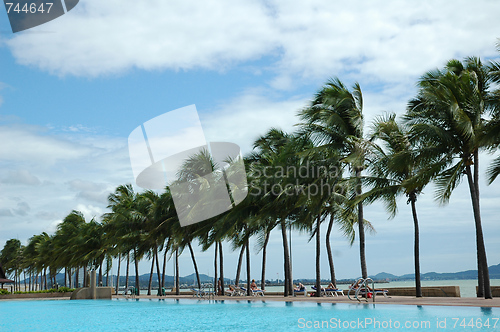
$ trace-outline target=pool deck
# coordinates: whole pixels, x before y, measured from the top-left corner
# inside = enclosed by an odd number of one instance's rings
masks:
[[[377,296],[375,300],[376,304],[414,305],[456,306],[491,307],[500,307],[500,298],[495,298],[488,300],[480,298],[439,297],[431,297],[419,298],[407,296],[395,296],[386,298],[382,296]],[[285,297],[272,295],[274,296],[259,296],[255,297],[241,296],[236,297],[226,296],[217,296],[214,300],[245,301],[283,301],[302,302],[325,303],[343,303],[356,304],[358,301],[349,300],[348,296],[329,297],[322,297],[318,298],[314,297],[296,296]],[[134,297],[137,299],[197,299],[191,295],[169,295],[161,297],[157,296],[150,296],[143,295]],[[364,301],[358,302],[361,304],[373,304],[372,298],[368,302]],[[122,294],[112,298],[125,298]]]
[[[488,300],[480,298],[444,297],[429,297],[419,298],[407,296],[395,296],[386,298],[382,296],[376,296],[375,304],[412,305],[456,306],[489,307],[500,307],[500,298],[495,298]],[[270,296],[259,296],[255,297],[251,296],[238,296],[234,297],[228,296],[217,296],[214,300],[220,301],[274,301],[299,302],[324,303],[373,304],[372,298],[368,302],[364,301],[358,302],[354,300],[349,300],[347,296],[329,297],[322,297],[318,298],[314,297],[296,296],[285,297],[281,296],[272,295]],[[169,295],[163,297],[143,295],[132,297],[138,299],[198,299],[190,295]],[[53,300],[69,300],[69,297],[28,298],[10,299],[2,299],[0,296],[0,301]],[[113,299],[118,299],[131,298],[131,296],[113,295]]]

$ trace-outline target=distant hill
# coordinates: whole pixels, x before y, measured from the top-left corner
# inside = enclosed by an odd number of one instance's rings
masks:
[[[477,270],[469,270],[465,271],[451,273],[442,273],[430,272],[421,274],[421,280],[454,280],[473,279],[477,279]],[[389,273],[382,272],[371,277],[372,279],[393,281],[404,280],[414,280],[414,274],[407,274],[399,276],[394,275]],[[489,273],[491,279],[500,279],[500,264],[489,267]]]
[[[197,285],[196,275],[193,272],[192,274],[179,278],[181,285]],[[148,288],[150,275],[148,274],[144,274],[139,276],[139,281],[141,289]],[[200,274],[200,283],[213,283],[213,277],[204,274]],[[169,275],[165,275],[165,287],[172,287],[174,284],[174,276]],[[57,283],[60,285],[64,285],[64,273],[58,273],[56,279]],[[158,281],[157,274],[153,273],[152,286],[154,288],[158,288]],[[135,275],[129,275],[129,286],[135,286]],[[125,287],[126,277],[120,274],[120,286]],[[113,285],[116,285],[116,275],[114,275],[109,277],[113,279]],[[107,276],[103,275],[103,283],[106,284],[106,277]],[[229,283],[230,279],[224,277],[225,283]]]
[[[430,272],[421,274],[421,280],[473,280],[477,279],[477,270],[469,270],[453,273],[442,273]],[[407,274],[399,276],[386,272],[382,272],[375,275],[368,276],[376,281],[399,281],[414,280],[414,274]],[[196,285],[197,283],[196,278],[194,273],[180,278],[180,285]],[[490,279],[500,279],[500,264],[489,267]],[[144,274],[139,276],[140,286],[143,289],[148,287],[149,281],[149,274]],[[201,283],[212,283],[214,278],[205,274],[200,274],[200,279]],[[165,287],[172,287],[174,283],[174,277],[170,275],[165,275]],[[314,284],[316,280],[312,278],[310,279],[294,279],[294,282],[301,282],[305,284]],[[58,273],[56,280],[59,285],[64,285],[64,274]],[[153,273],[152,286],[154,288],[158,288],[158,281],[157,274]],[[129,275],[129,286],[135,286],[135,275]],[[347,283],[352,283],[354,279],[340,279],[336,282],[340,284]],[[125,276],[121,275],[120,278],[120,285],[122,288],[125,284]],[[224,278],[225,284],[229,284],[231,280],[227,278]],[[116,285],[116,276],[113,274],[113,285]],[[322,279],[322,283],[329,283],[328,279]],[[272,284],[271,281],[266,280],[266,284]],[[103,276],[103,281],[105,285],[106,280],[105,276]]]

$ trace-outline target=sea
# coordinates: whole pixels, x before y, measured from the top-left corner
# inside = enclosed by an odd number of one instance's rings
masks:
[[[477,280],[422,280],[421,283],[422,287],[445,286],[460,286],[460,291],[461,297],[476,297],[476,292]],[[393,281],[381,283],[375,283],[375,288],[384,288],[407,287],[415,287],[415,281]],[[266,286],[266,291],[273,292],[283,292],[284,288],[283,286]],[[491,286],[500,286],[500,279],[490,279]],[[347,290],[349,286],[348,284],[337,284],[338,288],[341,289]],[[147,294],[147,290],[141,289],[141,294]],[[312,290],[311,285],[306,285],[307,290]],[[152,294],[156,294],[156,290],[152,290]],[[328,285],[324,285],[321,287],[325,287]],[[168,288],[167,292],[171,290]],[[258,283],[258,284],[260,288],[260,283]]]
[[[461,297],[476,297],[476,292],[477,280],[422,280],[421,283],[422,287],[441,286],[459,286],[460,288]],[[384,288],[407,287],[415,287],[415,281],[392,281],[385,283],[375,283],[375,288]],[[283,286],[269,286],[265,289],[270,292],[277,291],[283,291]],[[500,286],[500,279],[490,279],[491,286]],[[347,284],[338,284],[338,289],[348,289],[349,285]],[[306,285],[306,289],[311,289],[311,285]],[[327,285],[323,285],[324,288]]]

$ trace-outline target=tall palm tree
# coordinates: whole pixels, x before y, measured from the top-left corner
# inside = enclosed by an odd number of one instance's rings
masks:
[[[478,296],[491,297],[489,274],[480,213],[479,180],[479,151],[485,148],[483,138],[486,122],[485,117],[491,113],[488,69],[479,58],[469,57],[462,62],[458,60],[450,60],[443,70],[433,70],[422,76],[418,83],[419,89],[417,96],[409,103],[407,113],[405,117],[411,127],[410,137],[432,148],[441,170],[436,176],[436,183],[437,187],[436,196],[443,203],[448,201],[452,193],[464,175],[467,179],[472,203],[476,232],[476,237],[478,268]],[[430,173],[436,173],[434,168]]]
[[[116,188],[115,192],[108,196],[108,206],[112,211],[109,215],[105,215],[104,218],[112,221],[109,225],[105,227],[107,235],[115,239],[118,245],[124,248],[125,253],[132,252],[132,257],[135,267],[135,286],[138,292],[140,288],[139,271],[138,267],[139,261],[143,256],[147,250],[146,246],[142,246],[142,238],[144,234],[142,222],[143,220],[141,214],[137,212],[138,198],[131,185],[121,185]]]
[[[411,205],[412,215],[414,223],[414,260],[416,297],[422,297],[420,274],[419,241],[419,229],[416,205],[417,198],[430,180],[428,173],[422,173],[426,166],[433,163],[432,159],[427,157],[425,146],[417,146],[415,140],[411,140],[406,126],[397,122],[395,114],[386,114],[375,119],[372,126],[371,140],[381,140],[384,144],[384,148],[378,147],[372,150],[373,160],[368,169],[370,174],[363,179],[371,189],[358,198],[368,204],[381,199],[385,202],[386,209],[390,214],[391,218],[395,217],[397,211],[396,198],[402,195],[407,196],[407,203]]]
[[[356,187],[355,196],[362,195],[361,178],[362,172],[365,168],[366,156],[369,150],[369,146],[363,135],[364,124],[363,119],[363,99],[361,89],[358,83],[354,84],[350,91],[338,78],[332,78],[316,94],[310,106],[300,111],[299,116],[304,123],[301,123],[302,131],[311,135],[316,144],[322,148],[338,152],[342,162],[346,164],[353,175],[352,180]],[[363,203],[359,202],[357,206],[358,222],[358,231],[360,254],[361,271],[363,279],[367,277],[367,271],[365,249],[365,231],[363,211]]]
[[[10,239],[5,243],[4,247],[0,253],[0,261],[5,270],[6,275],[14,274],[14,286],[15,290],[18,290],[20,286],[20,276],[22,256],[22,245],[19,239]]]

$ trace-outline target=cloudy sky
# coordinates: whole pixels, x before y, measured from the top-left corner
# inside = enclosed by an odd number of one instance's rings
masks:
[[[12,34],[5,10],[0,8],[0,248],[11,237],[24,241],[42,231],[53,232],[57,224],[73,209],[82,211],[88,219],[106,213],[106,196],[119,185],[134,181],[128,156],[127,137],[141,123],[169,111],[192,104],[196,105],[208,141],[226,141],[240,144],[244,153],[249,152],[254,139],[272,126],[292,131],[298,120],[295,116],[329,77],[337,76],[349,86],[358,81],[363,89],[366,124],[383,111],[404,112],[406,103],[415,93],[415,82],[424,72],[443,65],[449,59],[476,55],[485,60],[497,58],[496,44],[500,31],[492,22],[497,22],[500,5],[498,1],[420,1],[311,1],[245,0],[172,1],[82,0],[71,12],[51,22],[24,32]],[[428,188],[418,202],[421,231],[421,271],[452,272],[476,268],[475,239],[470,200],[464,182],[445,207],[434,204],[432,188]],[[413,228],[409,207],[402,200],[398,216],[390,221],[380,205],[368,206],[366,215],[378,232],[367,239],[368,274],[387,272],[401,274],[413,272]],[[484,179],[481,183],[483,226],[490,265],[500,263],[499,183],[487,187]],[[332,239],[338,278],[353,278],[360,275],[358,249],[336,234]],[[314,277],[314,246],[305,234],[293,233],[294,278]],[[273,233],[269,247],[268,278],[283,277],[281,241],[279,233]],[[213,254],[197,250],[200,272],[213,275]],[[226,273],[233,275],[238,255],[226,248]],[[193,272],[190,260],[186,253],[181,260],[181,275]],[[260,255],[254,254],[252,268],[256,279],[260,272]],[[322,275],[328,277],[328,263],[323,253]],[[141,274],[150,270],[145,262],[141,264]],[[485,155],[481,167],[485,168],[489,156]]]

